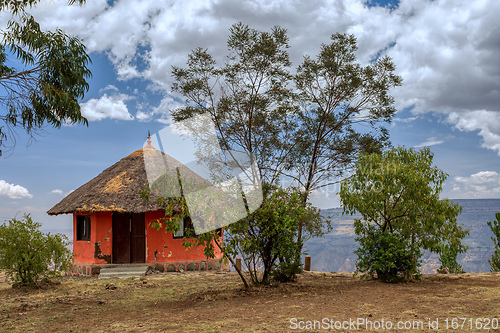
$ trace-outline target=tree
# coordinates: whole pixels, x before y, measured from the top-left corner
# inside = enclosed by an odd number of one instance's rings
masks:
[[[233,258],[241,254],[248,270],[250,278],[254,285],[268,284],[271,279],[282,282],[294,281],[301,270],[300,258],[296,259],[297,237],[297,229],[299,224],[307,225],[305,241],[310,237],[320,236],[331,229],[329,221],[325,222],[325,218],[320,215],[319,210],[310,204],[302,202],[302,193],[296,189],[284,189],[275,185],[263,183],[264,198],[260,207],[245,218],[224,228],[224,237],[222,241],[220,231],[216,230],[200,234],[195,234],[194,230],[190,229],[185,232],[183,239],[183,245],[187,248],[203,246],[206,258],[214,258],[215,245],[221,250],[224,260],[229,260],[236,269],[246,288],[250,287],[244,275],[236,266]],[[180,226],[179,221],[191,218],[184,197],[178,198],[168,198],[155,195],[156,189],[166,186],[170,186],[173,182],[169,177],[160,177],[150,188],[141,191],[141,196],[146,200],[153,200],[165,209],[166,217],[155,221],[152,225],[158,229],[163,229],[167,232],[177,233]],[[216,220],[218,213],[227,213],[215,210],[210,213]],[[220,198],[214,196],[211,200],[225,200],[224,196]],[[191,188],[206,185],[193,183]]]
[[[166,171],[163,175],[159,176],[154,183],[140,190],[139,194],[144,201],[153,201],[165,210],[165,217],[155,220],[150,224],[158,230],[162,229],[166,232],[171,232],[175,234],[181,229],[180,221],[183,221],[185,225],[189,224],[190,228],[184,228],[183,245],[186,249],[203,246],[206,258],[215,258],[215,245],[219,248],[223,255],[222,260],[231,262],[236,269],[244,284],[245,288],[249,288],[249,285],[242,273],[236,266],[234,261],[230,254],[231,251],[221,244],[221,230],[213,230],[196,235],[184,193],[183,187],[187,186],[194,192],[201,190],[208,185],[198,180],[186,179],[182,181],[180,171],[175,174],[171,174],[166,170],[162,171]],[[215,206],[219,205],[218,201],[227,199],[222,190],[219,197],[215,192],[208,199],[207,206],[201,209],[205,208],[209,211],[208,215],[212,215],[212,220],[216,220],[218,214],[225,213],[210,207],[211,202]],[[175,188],[179,186],[179,193],[180,197],[168,196],[178,191]],[[203,222],[209,223],[212,221],[204,221]]]
[[[353,35],[333,34],[331,44],[323,45],[316,61],[307,56],[294,75],[289,74],[291,65],[287,50],[289,46],[285,29],[274,27],[271,33],[260,32],[240,23],[232,26],[228,40],[229,55],[224,66],[218,67],[213,57],[205,50],[199,48],[190,53],[186,68],[173,67],[174,84],[173,90],[186,98],[187,106],[173,112],[174,120],[181,121],[196,114],[209,113],[216,125],[218,137],[224,149],[242,150],[255,156],[263,180],[273,183],[282,178],[294,179],[304,190],[302,199],[305,204],[312,191],[336,182],[333,178],[343,176],[346,171],[353,167],[359,152],[380,151],[387,142],[388,135],[386,129],[375,125],[381,121],[389,121],[394,114],[393,99],[388,93],[391,88],[401,85],[401,78],[393,74],[395,67],[390,58],[384,56],[365,68],[355,62],[356,40]],[[297,243],[302,245],[303,231],[308,226],[299,225]],[[365,123],[372,127],[372,132],[358,126]],[[299,258],[303,247],[299,245],[296,253]]]
[[[357,272],[367,272],[361,277],[375,276],[384,282],[394,283],[411,276],[419,279],[418,268],[421,262],[417,259],[421,256],[418,248],[412,247],[409,241],[396,232],[391,233],[382,231],[381,229],[369,224],[365,225],[358,220],[354,222],[355,232],[358,236],[356,240],[361,245],[355,252],[358,257],[356,264],[356,268]],[[411,273],[405,275],[404,273]]]
[[[462,244],[462,239],[470,232],[462,226],[457,224],[457,216],[461,211],[461,207],[447,199],[439,199],[439,195],[442,190],[442,186],[448,175],[432,165],[433,155],[428,147],[418,151],[412,148],[399,147],[379,154],[360,154],[358,166],[352,177],[342,182],[339,194],[345,213],[353,214],[357,211],[362,215],[362,219],[356,219],[355,227],[359,236],[364,237],[370,234],[368,225],[384,233],[394,233],[399,235],[405,240],[409,242],[409,248],[413,253],[416,262],[419,257],[419,249],[440,253],[444,247],[457,253],[463,253],[468,248]]]
[[[21,0],[19,1],[0,1],[0,10],[10,11],[13,15],[5,30],[1,31],[2,39],[0,46],[0,86],[2,90],[0,97],[0,121],[4,122],[0,129],[0,148],[5,147],[8,137],[15,142],[16,130],[22,127],[31,138],[47,124],[57,128],[64,123],[83,123],[88,125],[87,119],[82,116],[78,100],[83,98],[89,87],[85,79],[90,77],[91,73],[87,66],[91,58],[86,54],[85,47],[78,39],[67,35],[62,30],[50,31],[43,31],[32,15],[28,14],[25,9],[34,6],[41,0]],[[83,4],[86,0],[68,0],[69,5],[76,3]],[[21,66],[17,68],[12,65],[16,62],[8,59],[12,58],[17,59]]]
[[[218,67],[215,60],[206,49],[197,48],[189,54],[186,68],[172,66],[175,82],[172,90],[185,97],[187,106],[173,111],[172,115],[175,121],[181,121],[198,114],[208,113],[215,124],[218,138],[224,151],[239,150],[253,155],[256,159],[259,167],[260,178],[271,183],[276,182],[286,160],[295,123],[292,119],[297,107],[293,104],[293,94],[288,86],[291,79],[289,69],[291,65],[287,49],[289,45],[285,30],[279,27],[274,27],[271,32],[260,32],[238,22],[231,27],[227,44],[229,53],[223,67]]]
[[[491,258],[491,259],[488,260],[491,267],[491,272],[500,272],[500,213],[496,213],[495,215],[496,219],[492,222],[487,222],[488,225],[492,231],[495,237],[491,237],[491,238],[494,243],[494,248],[495,250]]]
[[[271,279],[281,282],[295,281],[297,274],[301,272],[301,260],[295,256],[298,244],[297,233],[298,227],[301,223],[309,227],[308,232],[309,237],[324,235],[325,218],[320,215],[319,210],[310,204],[302,202],[302,193],[297,189],[289,188],[285,189],[265,183],[264,188],[264,199],[261,207],[246,218],[228,226],[225,236],[224,245],[231,256],[241,255],[250,275],[252,282],[256,285],[269,283]]]
[[[452,248],[447,244],[443,244],[439,253],[440,255],[439,259],[441,263],[440,268],[436,271],[439,273],[455,273],[459,274],[464,273],[462,266],[458,263],[457,259],[458,253],[456,249]]]
[[[347,171],[352,170],[360,152],[380,152],[383,147],[388,145],[388,134],[384,126],[376,127],[377,123],[390,121],[396,111],[393,105],[394,99],[389,94],[389,90],[402,84],[402,78],[394,74],[395,66],[391,58],[385,56],[364,67],[357,63],[355,53],[357,45],[354,35],[336,33],[331,36],[331,44],[322,44],[320,52],[315,60],[308,55],[298,68],[295,83],[299,93],[301,110],[298,114],[299,127],[295,137],[296,145],[293,151],[288,175],[305,188],[304,203],[312,191],[337,183],[342,179]],[[299,240],[303,229],[299,228]]]
[[[29,215],[25,215],[21,220],[13,219],[6,223],[0,226],[0,268],[5,269],[8,276],[12,278],[14,284],[31,287],[37,285],[42,278],[61,277],[59,271],[66,271],[71,265],[73,258],[73,253],[66,247],[70,244],[65,235],[59,234],[54,235],[42,233],[39,229],[41,224],[33,221]],[[53,269],[48,268],[53,265]]]
[[[215,60],[206,49],[197,48],[189,55],[186,69],[173,66],[173,76],[175,80],[173,91],[185,96],[187,106],[176,110],[172,113],[175,121],[179,122],[198,114],[209,114],[214,122],[222,149],[227,153],[240,150],[255,158],[258,166],[259,178],[271,184],[276,183],[284,170],[291,162],[289,156],[295,144],[293,139],[297,124],[296,119],[298,108],[295,95],[290,87],[292,76],[289,71],[291,64],[287,50],[289,48],[286,30],[276,26],[269,32],[261,32],[239,23],[231,27],[227,44],[229,53],[223,66],[218,67]]]

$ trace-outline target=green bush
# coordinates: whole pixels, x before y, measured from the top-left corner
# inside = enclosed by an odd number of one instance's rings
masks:
[[[460,274],[465,272],[462,267],[457,261],[457,257],[458,253],[455,248],[450,246],[449,244],[445,244],[440,251],[440,255],[439,259],[441,263],[441,265],[438,270],[438,272],[442,272],[446,270],[449,273],[458,273]]]
[[[283,282],[292,282],[302,270],[301,256],[297,256],[297,248],[301,247],[303,240],[313,236],[318,236],[323,234],[322,226],[326,223],[319,210],[308,203],[302,203],[303,193],[296,189],[279,187],[263,182],[263,201],[260,207],[246,218],[230,225],[225,237],[226,252],[233,256],[241,256],[254,285],[268,284],[272,281]],[[300,242],[298,238],[298,231],[301,224],[305,227]]]
[[[492,222],[487,222],[488,225],[494,234],[496,236],[491,238],[494,243],[494,246],[495,250],[493,254],[491,259],[488,260],[490,264],[491,268],[491,272],[500,272],[500,213],[496,213],[495,215],[496,219]]]
[[[70,250],[66,247],[70,243],[65,235],[58,234],[54,235],[42,233],[39,229],[41,224],[33,221],[28,213],[22,220],[13,219],[0,226],[0,268],[5,269],[7,274],[12,280],[14,285],[18,285],[32,287],[37,285],[41,280],[61,276],[58,271],[64,271],[69,267],[73,260],[73,256]],[[48,268],[52,265],[53,269]]]
[[[373,262],[361,260],[365,268],[382,267],[381,272],[387,269],[391,280],[395,272],[406,271],[407,276],[419,274],[418,271],[413,272],[424,250],[440,254],[443,243],[451,246],[456,253],[464,253],[468,248],[461,242],[470,233],[462,224],[458,224],[457,217],[463,207],[447,199],[439,199],[443,184],[449,175],[433,165],[433,154],[429,148],[418,150],[411,148],[399,147],[376,154],[360,154],[356,171],[351,177],[343,181],[339,193],[344,212],[349,214],[360,213],[363,221],[358,223],[358,237],[368,248],[360,250],[362,257],[368,256]],[[368,237],[382,238],[386,246],[376,246]],[[362,229],[363,225],[369,226],[369,232]],[[407,262],[408,256],[412,258],[412,265]],[[379,229],[376,233],[373,228]]]
[[[361,245],[355,252],[358,257],[356,264],[356,273],[362,273],[364,277],[369,276],[378,278],[384,282],[393,283],[413,277],[419,279],[420,275],[418,268],[421,262],[416,258],[421,258],[421,254],[418,248],[412,248],[410,243],[398,233],[394,232],[385,232],[380,229],[368,224],[364,225],[360,220],[355,220],[354,224],[355,228],[355,232],[358,236],[355,240]]]

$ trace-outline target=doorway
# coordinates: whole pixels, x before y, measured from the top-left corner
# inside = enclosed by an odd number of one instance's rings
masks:
[[[114,212],[112,217],[113,231],[113,263],[119,264],[134,263],[145,263],[145,213],[118,213]]]

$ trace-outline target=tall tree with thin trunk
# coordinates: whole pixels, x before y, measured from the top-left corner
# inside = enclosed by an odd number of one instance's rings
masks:
[[[174,120],[179,121],[189,118],[195,114],[208,113],[216,125],[218,137],[224,149],[242,150],[255,156],[263,180],[272,183],[284,178],[294,179],[303,192],[302,203],[306,203],[311,192],[339,181],[355,166],[358,153],[381,151],[388,143],[388,132],[379,123],[390,121],[396,111],[393,105],[393,99],[389,94],[390,89],[401,85],[402,79],[394,74],[395,66],[389,57],[383,57],[364,67],[356,62],[356,40],[353,35],[334,34],[330,44],[323,45],[317,59],[306,56],[294,75],[290,71],[291,65],[288,52],[288,38],[284,29],[275,26],[270,33],[260,32],[240,23],[231,28],[228,43],[229,54],[223,66],[218,66],[207,50],[195,49],[189,56],[186,68],[173,67],[174,84],[173,90],[186,98],[186,106],[173,112]],[[297,232],[297,257],[301,254],[304,235],[312,230],[302,221]]]
[[[173,90],[185,97],[187,106],[174,111],[173,116],[174,120],[179,121],[189,118],[196,114],[209,113],[215,125],[218,137],[224,150],[240,150],[251,154],[256,158],[261,178],[271,183],[276,182],[290,150],[290,144],[296,125],[293,118],[296,113],[296,107],[292,99],[293,94],[289,86],[291,79],[289,69],[291,65],[288,52],[288,38],[285,30],[279,27],[274,27],[271,32],[261,32],[239,23],[231,27],[227,44],[229,53],[224,64],[220,67],[206,49],[196,48],[189,56],[186,68],[173,67],[173,75],[175,79]]]
[[[340,182],[349,170],[354,170],[359,152],[380,152],[388,143],[388,134],[386,129],[378,124],[385,122],[389,122],[396,112],[393,105],[394,99],[389,93],[390,89],[402,85],[402,78],[394,74],[395,66],[390,57],[382,57],[364,67],[356,62],[357,43],[354,35],[336,33],[332,35],[330,44],[323,44],[316,59],[306,56],[296,72],[295,83],[298,91],[301,110],[298,114],[298,129],[296,133],[293,153],[289,155],[294,163],[289,163],[288,175],[304,188],[304,203],[312,191]],[[299,241],[303,229],[299,228]]]

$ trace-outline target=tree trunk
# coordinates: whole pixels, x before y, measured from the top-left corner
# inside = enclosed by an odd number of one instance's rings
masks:
[[[239,270],[235,263],[231,257],[226,255],[220,245],[216,238],[214,238],[214,240],[216,244],[219,248],[226,258],[228,258],[231,263],[235,268],[238,273],[244,284],[246,289],[250,288],[249,287],[249,286],[240,269]]]

